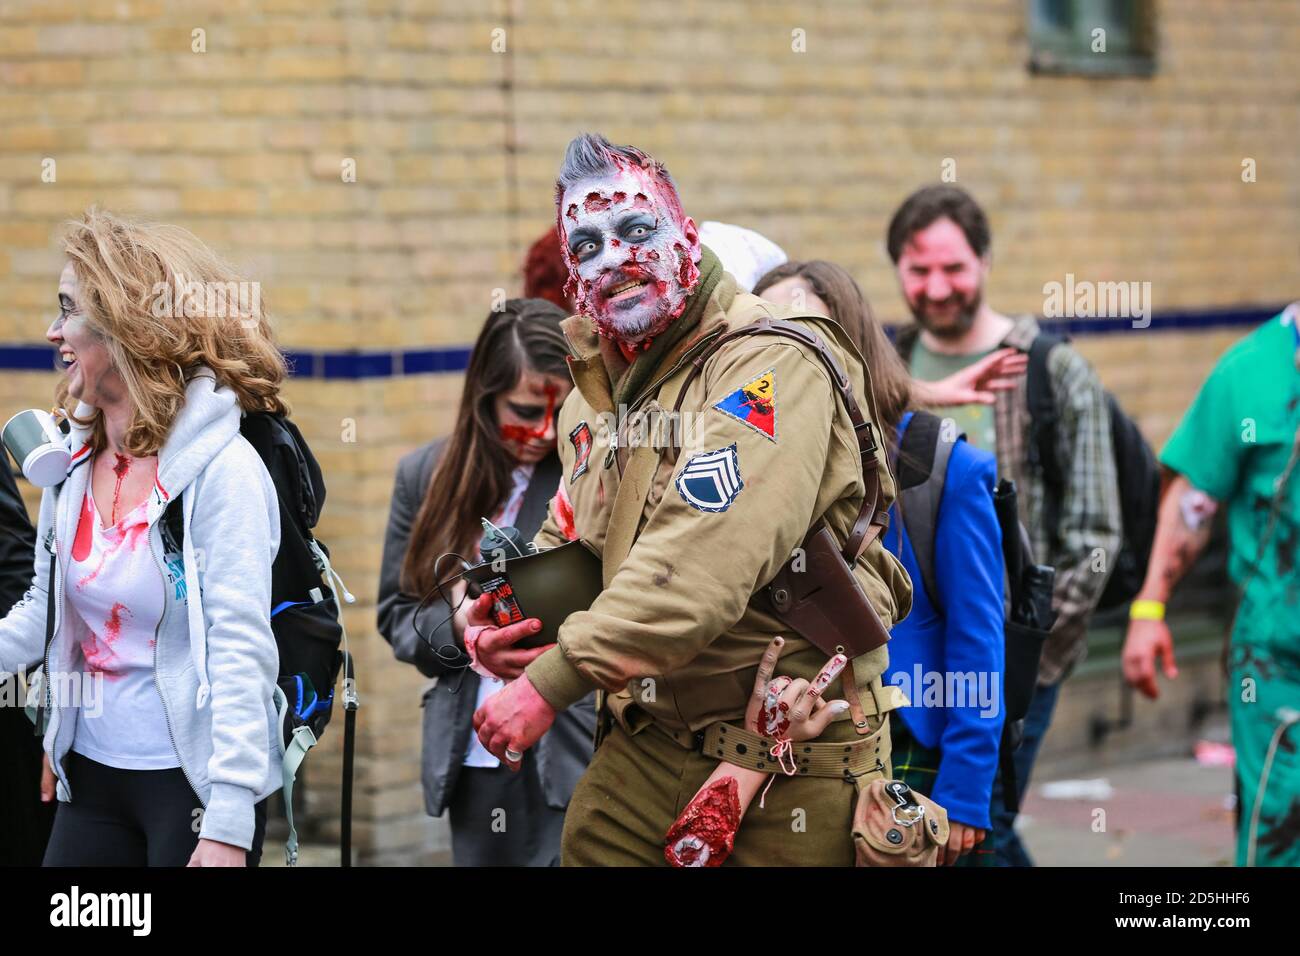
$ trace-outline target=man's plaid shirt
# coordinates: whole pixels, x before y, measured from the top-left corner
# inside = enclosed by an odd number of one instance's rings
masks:
[[[1031,426],[1027,400],[1027,377],[1021,377],[1014,389],[998,393],[995,404],[996,454],[1000,476],[1014,480],[1018,491],[1020,516],[1030,536],[1035,560],[1057,568],[1053,602],[1058,618],[1045,646],[1039,673],[1039,684],[1055,684],[1065,677],[1085,657],[1087,625],[1122,544],[1122,519],[1108,405],[1102,386],[1090,363],[1066,343],[1053,348],[1048,355],[1048,371],[1057,413],[1058,458],[1064,469],[1065,484],[1057,529],[1043,526],[1044,482],[1041,472],[1030,468],[1027,460]],[[1040,329],[1033,316],[1020,317],[1001,344],[1027,351]]]

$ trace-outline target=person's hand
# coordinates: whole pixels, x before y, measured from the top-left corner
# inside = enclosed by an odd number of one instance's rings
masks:
[[[1016,349],[1008,348],[998,350],[962,370],[936,382],[913,381],[913,396],[919,404],[934,406],[950,406],[972,404],[993,404],[996,399],[996,392],[1013,389],[1027,368],[1028,355]]]
[[[42,761],[40,787],[40,799],[46,804],[56,799],[56,779],[49,760],[48,754],[42,754]]]
[[[1171,633],[1165,621],[1143,620],[1131,620],[1129,624],[1122,654],[1122,666],[1125,679],[1128,683],[1150,699],[1157,699],[1159,692],[1156,676],[1156,658],[1162,659],[1165,677],[1172,680],[1177,677]]]
[[[513,646],[523,638],[533,636],[541,630],[542,622],[534,617],[503,627],[497,627],[491,617],[490,611],[493,601],[491,594],[483,594],[468,607],[463,642],[476,672],[508,681],[517,680],[531,662],[554,645],[553,643],[534,648],[518,649]]]
[[[534,688],[527,676],[521,676],[487,699],[473,715],[473,726],[482,745],[514,772],[520,768],[523,752],[534,745],[552,725],[557,713]],[[519,755],[519,760],[507,759],[507,749]]]
[[[960,857],[970,852],[986,838],[986,830],[949,820],[950,833],[949,840],[945,846],[941,846],[938,851],[937,864],[941,866],[954,865]]]
[[[245,867],[247,863],[247,853],[243,848],[207,839],[200,839],[197,846],[188,863],[187,867]]]
[[[746,713],[745,726],[763,736],[781,740],[802,741],[814,739],[821,734],[836,716],[848,708],[848,702],[843,700],[827,702],[820,696],[845,667],[847,660],[843,655],[835,655],[811,682],[801,678],[772,677],[785,641],[778,635],[771,642],[761,658]]]

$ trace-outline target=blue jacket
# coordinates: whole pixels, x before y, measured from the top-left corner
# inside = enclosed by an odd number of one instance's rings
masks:
[[[1003,719],[1004,632],[1003,565],[1000,530],[992,502],[997,473],[995,457],[960,440],[950,456],[935,532],[934,573],[944,611],[940,614],[923,584],[917,558],[894,505],[884,545],[902,560],[915,586],[911,614],[891,631],[890,664],[883,680],[901,686],[912,704],[895,712],[921,745],[940,750],[938,775],[930,796],[958,822],[985,829],[990,827],[990,804]],[[900,441],[912,416],[909,412],[899,424]]]

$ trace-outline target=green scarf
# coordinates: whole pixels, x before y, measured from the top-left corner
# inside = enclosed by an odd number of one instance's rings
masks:
[[[724,270],[718,258],[707,246],[701,246],[702,254],[698,265],[700,277],[682,315],[672,322],[665,331],[655,338],[649,350],[639,355],[614,387],[613,401],[615,408],[624,403],[630,403],[659,370],[662,359],[698,325],[711,295],[723,275]]]

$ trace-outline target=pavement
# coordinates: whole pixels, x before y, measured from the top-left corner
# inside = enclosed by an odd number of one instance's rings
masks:
[[[1034,778],[1018,821],[1018,831],[1033,860],[1039,866],[1231,866],[1234,855],[1232,768],[1202,766],[1192,757],[1159,759],[1095,769],[1086,775]],[[1066,789],[1082,793],[1063,799],[1049,796]],[[1107,796],[1098,781],[1104,781],[1112,792]]]
[[[1037,865],[1100,867],[1149,866],[1231,867],[1234,854],[1231,767],[1202,765],[1189,756],[1157,758],[1093,768],[1086,774],[1054,772],[1050,765],[1043,767],[1042,780],[1036,774],[1017,824],[1021,837]],[[338,846],[304,844],[299,866],[338,866]],[[268,835],[263,865],[284,866],[283,843]],[[449,853],[441,853],[430,864],[449,865]],[[1077,794],[1063,798],[1054,795],[1063,792]]]

